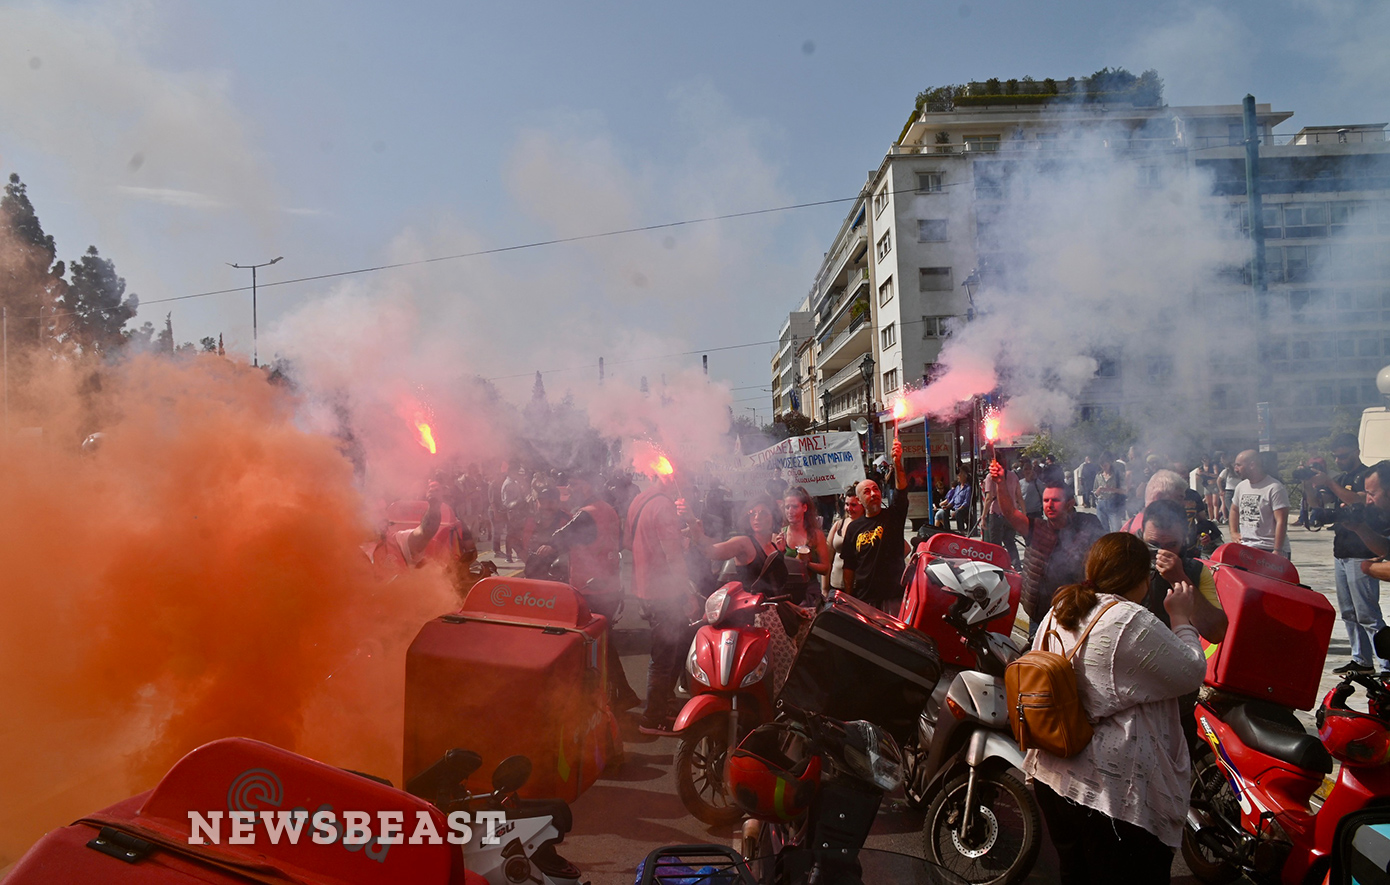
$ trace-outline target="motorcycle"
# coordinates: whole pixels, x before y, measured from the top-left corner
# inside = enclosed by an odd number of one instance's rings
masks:
[[[742,854],[752,862],[760,882],[837,881],[856,872],[855,861],[869,834],[884,795],[902,786],[902,752],[887,730],[866,721],[843,722],[782,703],[778,720],[755,728],[729,757],[729,783],[737,804],[748,816],[742,831]],[[813,869],[799,868],[809,847],[825,853],[812,856]]]
[[[1041,813],[1032,795],[1011,770],[1022,768],[1024,758],[1010,731],[1003,681],[1005,668],[1021,654],[1009,638],[989,631],[986,624],[1008,606],[1008,585],[1001,569],[971,561],[942,559],[927,566],[937,584],[955,597],[944,618],[976,656],[977,670],[957,670],[941,699],[940,714],[933,724],[925,714],[919,727],[918,748],[908,754],[907,795],[920,803],[930,797],[923,821],[924,856],[976,885],[1013,885],[1029,875],[1041,847]]]
[[[470,813],[472,836],[462,847],[466,870],[480,875],[491,885],[514,885],[525,881],[543,885],[579,885],[581,872],[555,850],[572,827],[572,815],[568,803],[558,799],[520,799],[516,794],[530,778],[532,763],[524,756],[511,756],[501,762],[492,773],[492,792],[474,794],[461,784],[481,766],[481,758],[472,751],[452,749],[406,784],[406,791],[432,803],[447,815],[459,810]],[[483,844],[487,828],[476,820],[479,812],[496,811],[506,814],[505,822],[495,830],[500,839],[495,845]]]
[[[686,808],[699,820],[714,827],[736,823],[742,813],[730,800],[725,787],[725,764],[728,753],[752,727],[772,719],[772,630],[756,625],[760,614],[775,611],[781,603],[745,589],[740,582],[729,582],[708,596],[702,625],[696,634],[686,659],[686,687],[690,694],[675,721],[673,730],[680,742],[675,758],[675,775],[678,794]]]
[[[1309,735],[1287,707],[1231,695],[1215,695],[1198,703],[1195,712],[1199,736],[1207,746],[1194,760],[1192,799],[1182,840],[1182,855],[1196,878],[1205,883],[1226,883],[1245,873],[1257,882],[1288,883],[1321,882],[1328,869],[1347,846],[1352,830],[1343,824],[1373,815],[1376,825],[1390,822],[1390,689],[1373,675],[1349,674],[1325,696],[1316,714],[1318,736]],[[1340,763],[1334,786],[1318,809],[1309,808],[1314,793],[1332,771],[1334,759]],[[1369,712],[1363,713],[1346,706],[1358,686],[1365,690]],[[1390,653],[1390,628],[1375,636],[1376,654]]]

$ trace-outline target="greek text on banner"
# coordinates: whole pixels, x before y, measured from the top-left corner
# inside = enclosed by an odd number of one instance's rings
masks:
[[[779,473],[789,484],[803,486],[811,496],[839,494],[850,484],[865,478],[858,435],[852,432],[830,432],[790,438],[746,457],[747,466],[764,468]]]

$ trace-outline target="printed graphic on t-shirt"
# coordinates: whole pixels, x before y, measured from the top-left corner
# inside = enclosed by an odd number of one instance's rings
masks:
[[[866,532],[861,532],[856,539],[856,552],[862,552],[864,548],[875,545],[883,536],[883,526],[877,526],[872,531]]]
[[[1239,506],[1240,520],[1241,524],[1259,524],[1261,520],[1261,510],[1262,496],[1257,494],[1245,494],[1240,497]]]

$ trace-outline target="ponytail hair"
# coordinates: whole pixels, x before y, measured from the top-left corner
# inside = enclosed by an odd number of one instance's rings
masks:
[[[1138,537],[1126,532],[1113,532],[1103,536],[1092,546],[1086,561],[1086,579],[1081,583],[1061,587],[1054,596],[1053,609],[1055,621],[1066,630],[1076,630],[1082,620],[1097,604],[1099,594],[1124,595],[1146,580],[1151,568],[1148,546]]]

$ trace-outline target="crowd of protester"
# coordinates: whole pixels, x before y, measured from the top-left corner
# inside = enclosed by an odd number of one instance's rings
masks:
[[[1099,870],[1138,859],[1163,882],[1181,831],[1190,774],[1189,748],[1196,740],[1192,711],[1205,667],[1199,640],[1220,643],[1228,626],[1206,558],[1227,538],[1287,558],[1290,525],[1331,524],[1339,610],[1350,640],[1351,658],[1337,673],[1390,671],[1390,661],[1376,661],[1370,637],[1383,627],[1378,581],[1390,575],[1390,461],[1371,467],[1361,462],[1355,436],[1341,433],[1330,441],[1336,476],[1319,457],[1299,465],[1303,510],[1292,523],[1289,491],[1261,452],[1216,453],[1181,464],[1149,452],[1091,454],[1068,472],[1052,456],[1036,460],[1000,451],[977,489],[965,464],[957,467],[954,486],[937,485],[931,524],[923,530],[977,534],[1006,548],[1023,580],[1021,605],[1033,647],[1071,646],[1090,633],[1075,661],[1083,701],[1096,733],[1082,754],[1064,759],[1030,750],[1026,764],[1059,856],[1064,882],[1093,881]],[[871,465],[868,478],[827,501],[776,478],[757,492],[737,496],[711,477],[532,470],[516,462],[434,476],[419,526],[383,534],[383,554],[406,567],[418,565],[448,521],[440,517],[446,503],[455,516],[448,544],[463,567],[453,569],[462,591],[478,580],[476,529],[498,560],[553,559],[594,610],[616,621],[627,608],[648,623],[651,649],[641,731],[667,735],[679,706],[674,692],[701,599],[727,580],[810,607],[834,591],[854,595],[892,613],[900,600],[907,543],[908,478],[895,440],[891,460]],[[623,711],[641,705],[609,643],[614,705]],[[630,579],[624,580],[620,560],[630,558]]]

